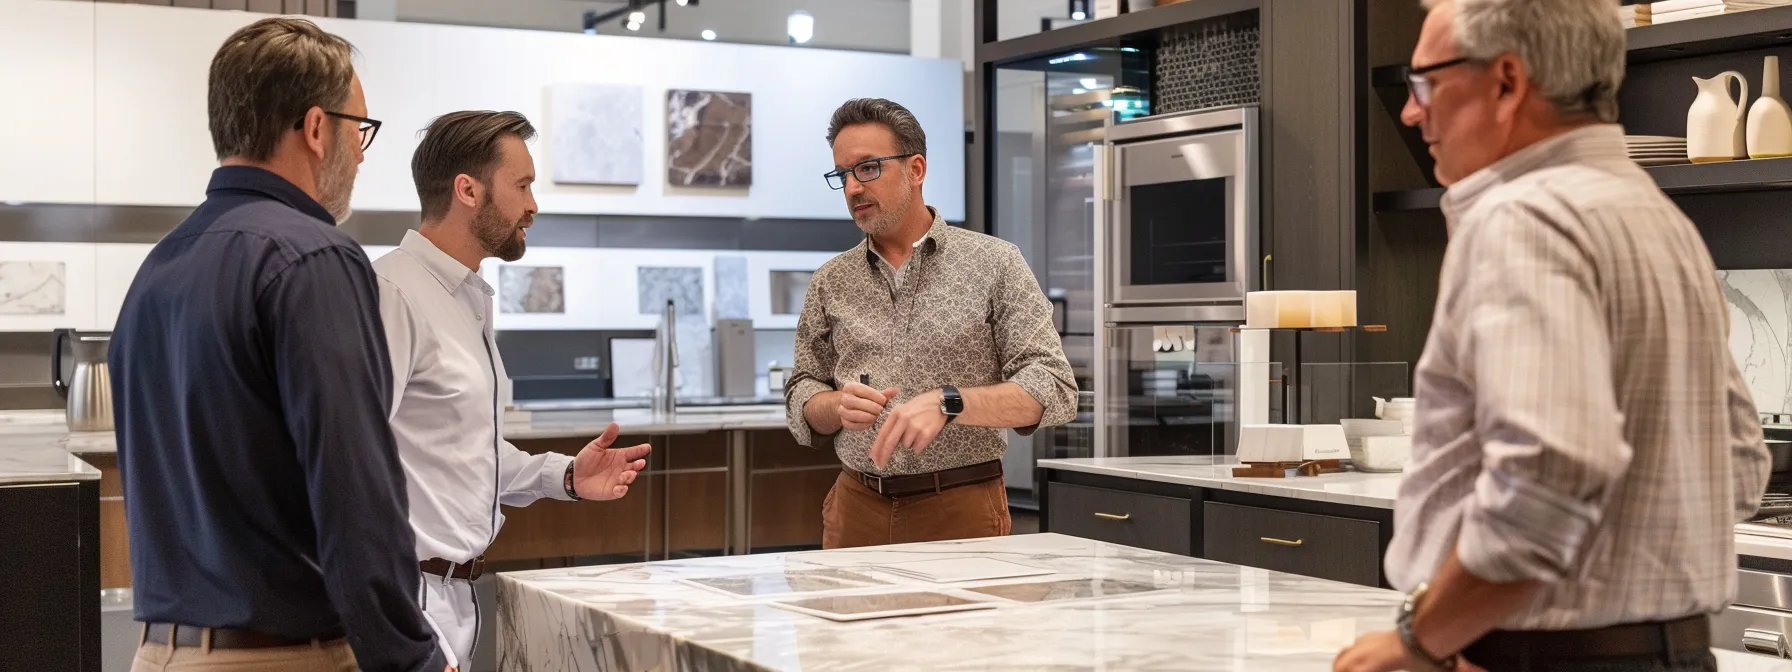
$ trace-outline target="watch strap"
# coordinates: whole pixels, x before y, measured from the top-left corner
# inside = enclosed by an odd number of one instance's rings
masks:
[[[962,395],[955,386],[946,385],[941,388],[942,397],[941,412],[946,416],[948,425],[955,420],[957,416],[963,412],[964,406]]]
[[[573,480],[576,461],[569,462],[566,468],[563,479],[563,487],[566,495],[573,501],[583,501],[583,498],[577,494]]]
[[[1427,594],[1428,584],[1419,584],[1407,597],[1402,605],[1396,621],[1396,633],[1403,647],[1411,658],[1424,667],[1419,672],[1449,672],[1458,669],[1459,654],[1454,654],[1439,659],[1425,649],[1414,631],[1413,625],[1419,601]]]

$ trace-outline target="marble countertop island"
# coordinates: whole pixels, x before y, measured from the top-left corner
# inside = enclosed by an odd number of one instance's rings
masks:
[[[1238,464],[1232,457],[1161,456],[1157,457],[1082,458],[1039,460],[1039,467],[1210,488],[1386,509],[1392,509],[1403,473],[1369,473],[1354,471],[1337,474],[1280,478],[1239,478],[1231,475],[1231,468]],[[1792,539],[1737,531],[1736,552],[1740,555],[1792,560]]]
[[[499,574],[499,668],[507,670],[843,670],[1156,669],[1272,672],[1328,669],[1335,653],[1362,633],[1391,628],[1399,594],[1389,591],[1167,554],[1055,534],[781,554],[766,554]],[[790,594],[791,588],[843,596],[928,591],[992,604],[994,608],[841,623],[773,606],[773,601],[811,598],[819,593]],[[946,558],[993,558],[1053,572],[1049,575],[937,585],[875,569],[884,564]],[[760,594],[741,595],[700,587],[683,580],[741,576],[718,584]],[[885,584],[859,587],[826,580],[841,570]]]

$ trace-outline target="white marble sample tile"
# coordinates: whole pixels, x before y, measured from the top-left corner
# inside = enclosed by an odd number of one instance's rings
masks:
[[[96,266],[97,245],[90,243],[49,243],[10,242],[0,245],[0,331],[46,331],[58,328],[111,329],[111,321],[103,325],[96,322],[97,291],[99,270]]]
[[[667,154],[668,184],[680,187],[746,187],[752,184],[752,149],[751,94],[673,89],[667,93]]]
[[[698,267],[658,267],[642,266],[637,269],[637,286],[640,314],[660,316],[667,300],[673,301],[677,315],[701,315],[703,311],[703,269]]]
[[[715,311],[717,319],[749,319],[751,315],[749,296],[748,261],[745,256],[721,255],[715,258],[714,266],[715,282]]]
[[[569,84],[557,84],[551,88],[551,145],[554,181],[561,184],[639,185],[644,179],[644,91],[641,87],[600,84]]]
[[[565,313],[565,274],[563,267],[507,265],[500,268],[498,293],[501,312],[507,313],[541,313],[560,314]]]
[[[639,669],[776,670],[1160,669],[1202,672],[1291,672],[1328,669],[1335,654],[1359,635],[1392,628],[1399,593],[1051,534],[781,554],[766,554],[506,573],[499,575],[498,669],[581,671]],[[1066,577],[1145,585],[1161,590],[1079,599],[1017,601],[972,591],[973,586],[898,583],[901,589],[939,592],[994,605],[973,611],[845,623],[776,608],[777,596],[739,598],[681,584],[678,580],[727,572],[751,573],[794,568],[858,568],[915,559],[993,557],[1049,568]]]
[[[59,261],[0,261],[0,315],[61,315],[67,311],[67,264]]]
[[[1729,307],[1730,330],[1729,339],[1731,351],[1760,412],[1792,413],[1792,377],[1788,371],[1792,353],[1792,270],[1762,270],[1722,271],[1717,273],[1723,294]]]

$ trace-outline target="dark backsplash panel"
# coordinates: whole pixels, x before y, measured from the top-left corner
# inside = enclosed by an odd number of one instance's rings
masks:
[[[1257,104],[1260,100],[1261,60],[1259,21],[1256,11],[1229,15],[1163,30],[1155,54],[1156,61],[1152,108],[1153,115],[1228,106]]]
[[[609,343],[611,338],[654,338],[652,330],[507,330],[497,332],[497,342],[506,370],[513,382],[513,398],[519,401],[551,399],[611,397],[611,363],[609,359]],[[582,358],[596,358],[596,369],[582,370],[575,363]]]

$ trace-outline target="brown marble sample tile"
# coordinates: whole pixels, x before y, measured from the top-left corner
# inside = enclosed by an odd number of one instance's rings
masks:
[[[669,90],[667,99],[668,129],[667,157],[668,183],[673,186],[718,187],[750,187],[752,176],[751,94],[682,90]]]

